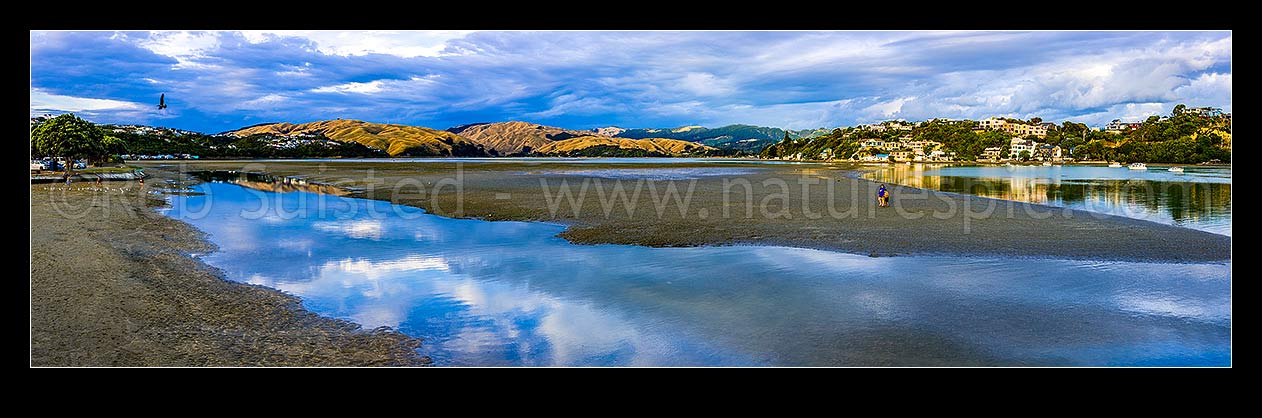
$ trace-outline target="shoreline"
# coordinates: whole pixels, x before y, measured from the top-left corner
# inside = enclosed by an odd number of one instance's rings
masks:
[[[320,316],[303,308],[300,299],[272,288],[229,281],[218,268],[207,265],[193,254],[214,251],[214,245],[194,226],[156,211],[167,203],[160,197],[138,194],[131,182],[118,189],[117,195],[83,182],[67,188],[61,185],[32,185],[32,366],[409,366],[428,365],[429,359],[416,353],[421,340],[387,329],[366,330],[353,322]],[[698,234],[696,242],[646,242],[622,228],[580,218],[530,219],[519,212],[515,217],[438,214],[418,201],[398,202],[376,196],[378,200],[425,209],[428,213],[446,218],[533,221],[567,226],[558,236],[576,245],[619,244],[652,247],[708,246],[778,246],[840,252],[863,256],[1010,257],[1029,259],[1076,259],[1162,263],[1230,263],[1230,237],[1192,230],[1224,239],[1227,254],[1223,257],[1099,257],[1046,253],[969,252],[945,243],[938,250],[921,248],[903,252],[855,251],[819,244],[819,240],[795,240],[782,236],[764,236],[743,240],[733,236],[719,242],[709,233]],[[70,201],[91,206],[101,197],[111,198],[107,220],[92,215],[79,219],[53,217],[49,196],[59,194]],[[1142,220],[1104,215],[1125,230],[1181,230],[1185,229]],[[201,181],[170,169],[153,167],[151,188],[164,186],[164,180],[195,184]],[[974,202],[981,198],[1011,204],[1040,206],[996,199],[916,189],[924,193],[947,193],[958,201]],[[861,179],[863,166],[829,172]],[[299,172],[296,176],[311,179],[310,173]],[[665,220],[670,228],[680,220]],[[986,238],[966,235],[966,241]],[[352,197],[372,198],[356,192]]]
[[[558,236],[576,244],[616,244],[664,247],[763,245],[816,249],[871,256],[897,256],[910,255],[1020,257],[1172,263],[1221,262],[1231,260],[1231,237],[1213,233],[1148,221],[1073,209],[898,186],[894,189],[909,213],[922,213],[920,221],[901,219],[892,211],[857,206],[860,211],[852,219],[814,219],[704,218],[678,215],[671,207],[663,217],[652,217],[651,202],[633,216],[615,210],[612,216],[601,216],[598,204],[584,204],[581,212],[549,216],[539,191],[540,179],[564,179],[563,175],[522,173],[500,164],[465,168],[462,213],[448,209],[457,206],[456,194],[445,188],[421,198],[388,193],[391,184],[405,179],[431,184],[444,178],[450,168],[420,165],[375,166],[374,180],[382,183],[379,189],[365,190],[348,180],[366,169],[359,165],[342,169],[326,161],[316,167],[301,163],[273,164],[266,170],[273,175],[301,177],[309,181],[356,189],[350,196],[378,200],[420,208],[442,217],[466,219],[546,222],[568,226]],[[822,172],[791,167],[767,168],[765,173],[748,176],[756,180],[807,173],[818,178],[846,177],[857,181],[851,186],[837,179],[837,187],[866,189],[861,196],[875,194],[875,182],[854,177],[864,166]],[[717,214],[723,208],[714,192],[717,181],[711,179],[698,182],[698,204]],[[961,206],[960,216],[926,222],[929,213],[946,205]],[[989,206],[996,216],[966,219],[968,210],[980,213]],[[231,165],[207,163],[194,168],[206,170],[233,169]],[[164,176],[177,175],[170,167],[151,167],[152,172],[162,171]],[[497,195],[512,192],[513,200],[501,200]],[[754,202],[765,191],[754,187]],[[962,225],[972,228],[970,233],[961,233]],[[790,201],[801,194],[790,190]],[[1039,218],[1030,213],[1045,213],[1049,217]]]
[[[300,299],[276,289],[226,280],[222,272],[192,255],[215,249],[200,231],[190,225],[157,212],[166,200],[140,192],[134,182],[118,187],[99,188],[87,183],[76,183],[71,186],[31,185],[31,366],[424,366],[431,361],[417,352],[422,340],[385,328],[367,330],[353,322],[321,316],[303,308]]]

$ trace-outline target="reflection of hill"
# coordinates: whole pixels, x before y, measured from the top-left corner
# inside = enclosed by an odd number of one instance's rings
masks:
[[[325,184],[311,183],[298,179],[282,178],[275,182],[259,181],[253,181],[245,179],[230,180],[226,182],[257,190],[282,193],[285,192],[296,192],[298,191],[342,196],[350,193],[338,187]]]
[[[326,184],[309,182],[302,179],[286,177],[278,177],[266,174],[232,171],[197,171],[190,174],[204,181],[229,183],[256,190],[282,193],[298,191],[343,196],[349,194],[349,190]]]

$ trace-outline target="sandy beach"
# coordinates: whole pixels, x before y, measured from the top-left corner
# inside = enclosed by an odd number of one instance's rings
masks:
[[[139,193],[135,183],[115,182],[103,187],[88,183],[31,186],[31,366],[405,366],[426,364],[428,360],[415,352],[421,341],[390,330],[364,330],[350,322],[322,317],[302,309],[298,300],[273,289],[225,281],[218,272],[187,254],[213,251],[197,230],[152,210],[165,202],[158,197]]]

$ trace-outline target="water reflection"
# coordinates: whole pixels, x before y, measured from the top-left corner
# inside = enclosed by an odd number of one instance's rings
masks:
[[[1231,236],[1231,196],[1230,169],[1204,168],[1187,168],[1186,175],[1172,174],[1156,166],[1151,173],[1120,169],[1075,166],[957,167],[919,165],[896,165],[866,174],[865,177],[875,181],[900,184],[920,188],[1079,209],[1177,225]]]
[[[1158,264],[1022,259],[980,259],[949,257],[874,258],[825,251],[772,247],[653,248],[615,245],[576,246],[554,236],[564,227],[549,224],[446,219],[382,202],[307,193],[263,193],[220,182],[196,186],[204,195],[172,196],[171,216],[187,220],[208,233],[221,250],[204,258],[232,279],[273,287],[298,295],[310,310],[373,327],[390,326],[427,340],[421,350],[442,365],[961,365],[976,364],[1123,365],[1146,364],[1221,365],[1230,363],[1230,265],[1218,264]],[[277,212],[260,218],[240,216],[263,205]],[[304,216],[287,216],[297,208],[308,208]],[[321,204],[336,210],[318,213]]]
[[[229,183],[256,190],[282,193],[300,191],[342,196],[349,194],[348,190],[330,185],[310,182],[300,178],[275,176],[266,173],[235,171],[212,170],[210,171],[194,171],[189,174],[203,181]]]

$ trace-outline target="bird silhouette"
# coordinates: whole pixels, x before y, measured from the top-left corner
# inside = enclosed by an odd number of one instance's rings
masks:
[[[167,108],[167,106],[165,103],[165,95],[163,92],[160,97],[160,101],[158,105],[157,104],[157,109],[161,110]]]

